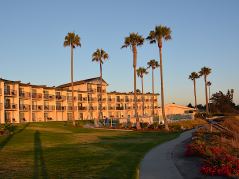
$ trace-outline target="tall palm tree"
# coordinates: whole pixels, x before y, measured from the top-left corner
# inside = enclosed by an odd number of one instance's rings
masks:
[[[149,40],[151,44],[153,43],[157,43],[159,49],[160,61],[159,66],[160,64],[160,69],[161,87],[161,98],[162,114],[164,121],[166,131],[167,130],[169,130],[168,126],[168,122],[166,118],[165,112],[164,99],[164,91],[163,74],[163,69],[162,56],[162,52],[163,40],[165,40],[166,41],[171,39],[171,29],[168,27],[160,25],[161,26],[156,26],[154,30],[150,31],[149,36],[148,35],[147,40]]]
[[[196,89],[196,79],[198,79],[200,77],[198,73],[194,72],[193,72],[189,75],[189,79],[192,80],[193,80],[194,87],[194,91],[195,105],[195,109],[197,109],[197,104]]]
[[[71,80],[72,96],[72,117],[73,125],[75,126],[74,109],[74,92],[73,75],[73,49],[77,47],[78,46],[82,47],[81,46],[80,37],[73,32],[69,32],[65,37],[64,43],[63,46],[65,47],[70,46],[71,50]]]
[[[137,76],[141,78],[142,93],[142,100],[143,104],[142,107],[142,111],[143,117],[145,113],[144,112],[144,83],[143,79],[144,75],[148,74],[147,69],[143,67],[139,67],[136,71],[137,71]]]
[[[211,73],[211,69],[207,67],[203,67],[199,72],[200,76],[204,76],[205,87],[205,91],[206,105],[206,113],[208,114],[209,113],[208,106],[208,99],[207,84],[207,76]]]
[[[102,67],[103,61],[108,59],[109,57],[109,55],[102,49],[97,49],[92,55],[92,59],[93,63],[94,61],[99,63],[100,65],[100,111],[98,115],[99,119],[102,119]]]
[[[140,129],[140,125],[139,120],[137,109],[137,101],[136,84],[136,75],[137,59],[137,46],[139,46],[143,45],[144,41],[144,38],[140,35],[137,34],[139,33],[133,33],[135,32],[131,33],[130,34],[128,37],[125,37],[124,44],[121,48],[125,48],[130,47],[132,49],[133,55],[133,60],[134,76],[134,102],[135,110],[136,124],[136,128],[139,129]]]
[[[157,61],[154,59],[150,60],[147,64],[149,69],[150,67],[152,70],[152,94],[153,98],[152,103],[152,114],[154,117],[154,70],[159,67],[158,61]]]

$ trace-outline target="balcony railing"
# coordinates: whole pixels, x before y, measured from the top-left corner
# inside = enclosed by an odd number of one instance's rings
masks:
[[[51,111],[55,110],[55,106],[53,105],[44,105],[44,110],[47,111]]]
[[[30,92],[20,92],[19,95],[20,99],[21,98],[29,99],[31,96]]]
[[[95,102],[96,100],[96,98],[89,98],[88,101],[91,102]]]
[[[37,111],[39,111],[43,110],[43,106],[41,105],[32,105],[32,110]]]
[[[67,96],[67,100],[70,101],[72,101],[72,96]],[[74,95],[74,100],[75,102],[76,98]]]
[[[48,94],[44,94],[44,99],[47,100],[53,100],[54,99],[54,95]]]
[[[7,96],[16,96],[17,95],[17,91],[15,90],[4,90],[4,94]]]
[[[65,111],[66,109],[66,107],[64,106],[56,106],[56,110],[59,111]]]
[[[57,101],[62,101],[66,99],[66,96],[61,95],[57,95],[55,96]]]
[[[97,110],[97,107],[89,107],[89,110]]]
[[[116,107],[116,110],[124,110],[124,107]]]
[[[115,98],[108,98],[109,103],[110,102],[114,102],[115,100]]]
[[[19,110],[24,111],[29,111],[31,109],[31,105],[25,104],[20,104],[19,106]]]
[[[42,99],[42,94],[40,93],[32,93],[32,99]]]
[[[108,106],[108,110],[115,110],[115,107],[110,106],[109,108]]]
[[[78,105],[78,110],[87,110],[87,107],[79,106]]]
[[[17,110],[17,104],[11,103],[9,104],[5,104],[4,108],[5,106],[5,109],[10,110]]]
[[[93,93],[97,91],[95,90],[97,89],[87,88],[87,92],[89,93]]]
[[[71,111],[73,109],[72,106],[67,106],[67,110]],[[74,106],[74,110],[77,110],[77,108],[78,107]]]

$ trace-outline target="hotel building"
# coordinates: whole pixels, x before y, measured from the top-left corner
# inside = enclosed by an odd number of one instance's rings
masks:
[[[72,103],[74,100],[74,115],[76,120],[96,119],[99,115],[100,107],[102,110],[102,116],[111,118],[128,118],[134,116],[134,93],[107,92],[107,88],[108,84],[103,80],[102,87],[102,99],[100,93],[101,88],[100,85],[100,78],[98,77],[74,82],[74,94],[72,97],[71,88],[71,83],[64,84],[57,87],[48,87],[44,85],[33,85],[29,83],[23,83],[20,81],[13,81],[2,79],[0,79],[0,125],[7,122],[16,123],[28,122],[59,121],[72,120]],[[149,93],[144,94],[138,93],[137,100],[138,112],[139,116],[150,116],[154,108],[155,114],[158,114],[158,94],[153,95]],[[154,107],[152,104],[152,100],[154,100]],[[102,100],[102,107],[101,105]]]

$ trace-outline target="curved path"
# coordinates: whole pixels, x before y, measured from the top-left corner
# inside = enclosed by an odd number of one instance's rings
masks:
[[[140,171],[139,173],[140,179],[183,179],[182,175],[180,173],[176,167],[173,158],[173,152],[176,146],[191,137],[194,130],[190,130],[183,133],[177,138],[168,142],[161,144],[154,148],[148,153],[147,153],[142,161],[141,160],[140,167]]]

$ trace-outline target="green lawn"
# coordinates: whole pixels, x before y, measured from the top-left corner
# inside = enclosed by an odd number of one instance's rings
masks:
[[[65,126],[63,122],[49,122],[47,123],[34,123],[19,125],[15,133],[9,136],[0,136],[0,178],[86,178],[108,178],[113,179],[136,178],[136,171],[142,158],[147,151],[156,145],[173,138],[177,137],[179,133],[147,132],[116,131],[92,129],[76,128],[69,126]]]

